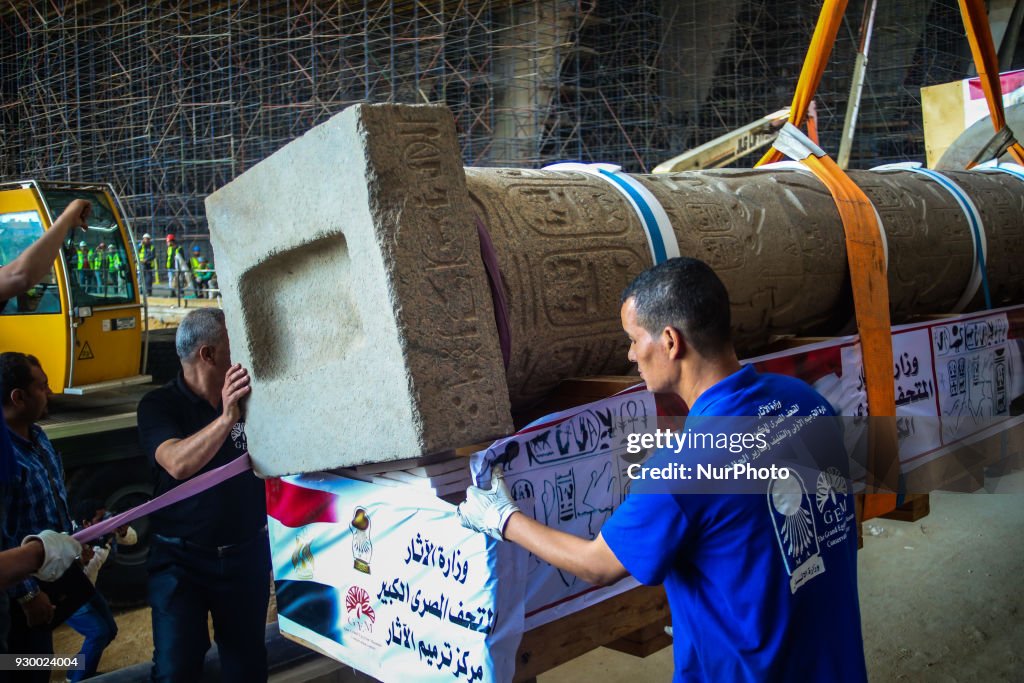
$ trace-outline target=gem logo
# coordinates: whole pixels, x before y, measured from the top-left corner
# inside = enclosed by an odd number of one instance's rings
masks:
[[[826,570],[820,554],[815,521],[812,511],[810,498],[807,494],[802,478],[795,472],[791,472],[789,478],[772,480],[767,491],[768,505],[781,553],[790,577],[790,592],[794,593],[805,583]]]
[[[848,504],[847,493],[848,489],[847,480],[837,468],[830,467],[819,474],[816,486],[816,505],[824,523],[833,527],[839,527],[844,525],[846,521]]]
[[[846,479],[838,469],[834,467],[830,467],[818,475],[816,489],[816,504],[819,512],[823,512],[826,505],[830,503],[833,507],[839,504],[838,496],[845,496],[847,493],[847,486]]]
[[[372,632],[372,628],[375,621],[375,613],[370,603],[370,596],[366,590],[358,586],[351,586],[346,593],[345,606],[349,625],[356,626],[359,631]]]
[[[364,508],[359,507],[355,509],[353,517],[350,523],[352,538],[353,565],[356,570],[367,574],[371,574],[370,563],[372,555],[372,544],[369,533],[370,523],[370,517]]]
[[[243,451],[247,450],[247,440],[244,432],[245,422],[240,421],[235,423],[232,427],[230,432],[230,436],[237,450]]]
[[[301,532],[294,538],[296,547],[291,556],[291,562],[297,578],[307,580],[312,580],[314,576],[314,557],[311,548],[311,544],[306,538],[305,534]]]

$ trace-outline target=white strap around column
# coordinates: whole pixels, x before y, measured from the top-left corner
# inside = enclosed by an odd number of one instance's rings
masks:
[[[976,295],[979,287],[983,289],[986,308],[991,308],[991,300],[986,270],[987,252],[987,240],[980,212],[969,196],[954,181],[937,171],[923,167],[917,161],[876,166],[870,170],[880,172],[899,170],[915,172],[933,180],[951,194],[964,213],[971,231],[974,253],[974,265],[966,288],[953,310],[954,314],[962,312]]]
[[[654,264],[660,264],[668,259],[680,256],[678,244],[668,215],[653,194],[642,184],[627,174],[621,172],[621,167],[605,163],[586,164],[574,162],[564,162],[547,166],[542,170],[567,171],[577,171],[600,177],[610,183],[630,203],[645,229],[647,239]]]

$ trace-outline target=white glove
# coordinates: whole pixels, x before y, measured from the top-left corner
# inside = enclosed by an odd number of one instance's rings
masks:
[[[512,500],[508,489],[499,471],[493,471],[491,487],[488,491],[472,485],[467,489],[465,501],[458,506],[459,519],[463,526],[486,534],[499,541],[503,540],[503,532],[509,517],[520,510]]]
[[[128,546],[135,545],[138,541],[137,533],[133,527],[128,526],[123,535],[119,534],[116,535],[116,540],[119,545]]]
[[[84,572],[91,582],[95,585],[98,578],[98,572],[108,557],[110,552],[110,548],[103,546],[93,546],[93,556],[84,568]]]
[[[26,536],[21,545],[37,540],[42,543],[44,550],[44,560],[39,570],[32,575],[44,581],[55,581],[65,572],[81,553],[81,545],[67,534],[45,529],[37,535]]]

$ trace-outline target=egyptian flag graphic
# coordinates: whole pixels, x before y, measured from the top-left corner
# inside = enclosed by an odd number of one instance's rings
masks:
[[[333,523],[340,521],[337,512],[339,497],[331,492],[297,486],[280,479],[268,479],[266,483],[266,505],[268,515],[284,525],[295,528],[318,522]]]
[[[337,588],[309,580],[284,579],[275,581],[275,589],[277,608],[279,614],[338,643],[342,643],[342,633],[340,629],[340,602],[342,597]],[[327,523],[338,522],[338,496],[330,492],[296,486],[280,479],[268,479],[266,485],[267,515],[282,525],[295,528],[318,522]],[[293,565],[301,564],[306,558],[299,551],[293,557]]]

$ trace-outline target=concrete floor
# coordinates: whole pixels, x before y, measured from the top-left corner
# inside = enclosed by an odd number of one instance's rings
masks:
[[[932,493],[930,514],[915,524],[877,519],[866,522],[864,547],[859,554],[859,581],[863,630],[870,681],[901,681],[1024,681],[1024,471],[987,482],[992,494]],[[601,648],[538,677],[539,683],[636,683],[640,681],[669,681],[673,670],[670,648],[643,659]]]

